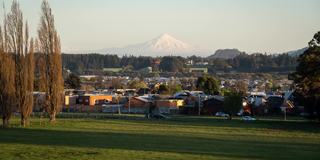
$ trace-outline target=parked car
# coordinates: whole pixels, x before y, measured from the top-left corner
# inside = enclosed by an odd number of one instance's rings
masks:
[[[160,114],[146,114],[145,117],[149,119],[167,119],[171,118],[163,114],[159,113]]]
[[[220,117],[229,117],[229,114],[227,114],[223,112],[218,112],[214,115]]]
[[[256,119],[256,118],[249,116],[245,116],[241,117],[241,120],[246,121],[255,121]]]

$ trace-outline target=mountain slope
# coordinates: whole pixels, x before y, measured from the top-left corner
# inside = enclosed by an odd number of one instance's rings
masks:
[[[201,50],[194,47],[193,46],[179,40],[168,34],[164,34],[160,36],[147,42],[134,45],[132,45],[122,48],[117,48],[105,49],[96,51],[96,52],[101,53],[107,54],[126,55],[132,55],[153,56],[165,56],[169,55],[180,56],[186,56],[196,54],[197,54],[202,51]]]
[[[232,59],[239,55],[240,55],[241,52],[237,49],[220,49],[216,51],[215,54],[212,55],[207,58],[214,59]]]
[[[287,54],[294,57],[299,56],[305,52],[308,48],[306,47],[304,48],[292,51],[287,52]]]

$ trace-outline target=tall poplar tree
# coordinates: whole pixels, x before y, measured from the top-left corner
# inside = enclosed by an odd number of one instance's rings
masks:
[[[5,35],[5,43],[6,52],[11,54],[14,58],[15,66],[15,88],[16,102],[16,106],[19,110],[21,114],[21,125],[25,127],[28,123],[28,118],[32,112],[33,106],[33,87],[34,81],[33,83],[34,76],[33,47],[33,43],[29,36],[28,25],[25,24],[23,18],[23,14],[20,8],[19,3],[15,0],[13,0],[11,8],[11,12],[7,14],[4,21]]]
[[[40,22],[40,26],[38,30],[39,49],[42,54],[44,54],[44,68],[42,75],[44,75],[43,79],[45,84],[46,100],[46,110],[49,114],[50,122],[53,123],[56,121],[56,117],[57,113],[61,110],[63,99],[63,88],[64,90],[63,83],[62,70],[61,53],[61,49],[60,40],[57,32],[55,27],[54,18],[51,9],[47,0],[44,0],[42,4],[42,13]]]
[[[0,27],[0,63],[0,112],[2,116],[2,119],[3,127],[8,127],[9,125],[9,121],[11,117],[14,107],[13,109],[15,102],[16,104],[15,97],[15,63],[13,57],[9,54],[5,52],[4,44],[3,35]]]

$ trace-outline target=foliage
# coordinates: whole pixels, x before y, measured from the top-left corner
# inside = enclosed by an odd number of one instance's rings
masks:
[[[213,73],[219,71],[223,71],[230,72],[228,71],[249,72],[257,73],[260,72],[281,72],[294,71],[297,64],[297,57],[292,56],[285,53],[278,55],[256,54],[249,55],[245,53],[242,53],[233,59],[211,59],[193,56],[187,58],[179,57],[162,57],[159,69],[165,72],[175,72],[182,71],[186,67],[185,64],[188,60],[193,60],[194,63],[201,62],[207,62],[210,64],[208,66],[209,72]],[[119,57],[116,55],[103,55],[95,53],[93,54],[63,54],[62,57],[64,67],[71,70],[71,71],[79,74],[83,74],[94,71],[99,70],[101,71],[104,68],[124,68],[127,66],[132,66],[136,70],[148,67],[153,66],[152,61],[159,58],[146,57],[140,56],[139,57],[133,56],[127,56]],[[159,66],[155,66],[156,69]]]
[[[163,57],[161,61],[160,66],[159,65],[160,70],[168,72],[179,72],[183,71],[184,65],[184,59],[181,57],[175,57],[169,56],[171,57]]]
[[[15,88],[15,63],[12,56],[11,57],[8,53],[4,53],[4,48],[0,47],[0,62],[1,60],[0,67],[0,113],[2,116],[3,123],[3,127],[8,127],[9,125],[9,121],[11,117],[12,113],[14,109],[14,104],[16,103]]]
[[[36,80],[35,86],[35,90],[38,91],[42,92],[46,92],[47,85],[46,66],[46,58],[44,54],[40,53],[39,48],[37,51],[37,54],[35,54],[36,64],[35,71],[37,76],[36,77],[35,82]],[[39,45],[39,43],[37,42],[35,42],[35,45]]]
[[[169,87],[167,85],[163,84],[162,83],[159,87],[158,92],[160,94],[167,94],[169,91]]]
[[[180,84],[173,83],[169,83],[168,87],[169,89],[170,94],[172,94],[182,91],[182,88]]]
[[[161,84],[158,89],[158,93],[161,94],[171,94],[169,95],[182,91],[182,88],[180,84],[178,84],[170,82],[168,85],[164,84]]]
[[[72,73],[70,74],[69,75],[65,81],[65,88],[72,89],[79,89],[81,88],[81,84],[80,77],[75,74]]]
[[[61,46],[59,37],[55,27],[54,17],[52,13],[51,9],[47,0],[44,0],[42,4],[42,13],[40,21],[40,25],[38,31],[38,36],[40,44],[40,52],[44,55],[45,63],[44,65],[45,69],[43,74],[45,77],[45,85],[46,99],[45,106],[50,118],[50,123],[54,123],[56,119],[56,115],[61,109],[63,101],[63,94],[64,86],[62,74]]]
[[[6,74],[4,79],[11,77],[11,80],[15,81],[15,103],[10,104],[12,108],[16,107],[21,114],[21,125],[26,127],[28,120],[33,108],[33,99],[34,77],[34,57],[33,40],[29,36],[28,25],[24,23],[23,14],[21,10],[18,2],[15,0],[12,1],[11,10],[7,15],[5,13],[4,24],[4,31],[1,35],[2,52],[5,54],[10,54],[13,56],[15,67],[11,68],[6,68],[11,65],[5,66],[2,67],[9,69],[14,69],[15,74],[14,78]]]
[[[229,92],[229,93],[225,95],[224,104],[224,111],[230,115],[230,118],[238,113],[242,107],[242,97],[241,93],[234,91],[233,91]]]
[[[80,74],[82,74],[92,70],[101,70],[104,68],[124,68],[124,70],[129,71],[133,69],[137,70],[151,66],[152,59],[151,57],[147,57],[139,56],[141,57],[128,56],[124,56],[120,58],[116,55],[102,55],[94,53],[95,54],[82,54],[78,55],[74,54],[64,54],[62,55],[63,65],[64,67],[69,69],[73,72]]]
[[[198,89],[203,91],[207,94],[213,95],[217,95],[220,91],[220,87],[219,80],[214,77],[205,76],[203,77],[199,77],[197,81],[197,87]]]
[[[221,91],[221,95],[224,96],[225,96],[231,93],[231,90],[227,88],[222,88]]]
[[[300,103],[305,106],[306,110],[310,113],[311,117],[317,117],[320,121],[320,44],[320,32],[315,34],[313,39],[309,43],[309,48],[300,56],[298,60],[299,64],[296,70],[296,72],[290,75],[289,78],[293,79],[296,86],[295,96]]]
[[[289,70],[294,70],[294,69],[296,65],[296,59],[298,58],[289,55],[285,53],[283,54],[277,55],[257,54],[252,54],[250,55],[243,53],[233,59],[226,60],[226,63],[232,67],[223,70],[235,70],[241,72],[285,72]]]
[[[133,80],[129,82],[128,87],[131,89],[137,89],[144,88],[148,88],[147,84],[143,81],[139,80]]]

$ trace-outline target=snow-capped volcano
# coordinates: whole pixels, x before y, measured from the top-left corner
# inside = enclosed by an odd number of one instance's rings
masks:
[[[157,38],[145,43],[140,46],[142,46],[147,49],[149,49],[156,52],[165,52],[170,53],[185,52],[189,52],[194,50],[195,48],[192,46],[188,44],[176,39],[168,34],[163,34],[163,35]],[[139,47],[139,45],[135,46],[138,47]]]
[[[179,40],[168,34],[164,34],[160,36],[147,42],[134,45],[132,45],[122,48],[114,48],[99,50],[95,52],[107,54],[126,55],[132,55],[139,56],[137,55],[146,56],[164,56],[168,55],[181,56],[187,56],[197,54],[202,51],[193,47],[193,46]]]

